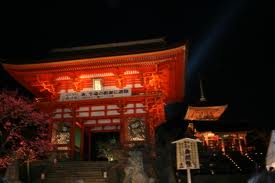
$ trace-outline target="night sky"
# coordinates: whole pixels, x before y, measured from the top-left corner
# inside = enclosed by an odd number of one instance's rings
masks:
[[[118,42],[142,39],[164,37],[170,42],[180,41],[184,40],[188,41],[188,55],[185,104],[195,104],[199,99],[199,74],[203,81],[206,97],[211,104],[229,104],[228,108],[222,120],[234,123],[242,121],[265,126],[275,127],[273,115],[274,103],[274,75],[273,66],[274,56],[270,57],[274,43],[270,45],[271,41],[271,32],[272,16],[271,5],[268,1],[244,0],[238,0],[222,1],[218,0],[200,1],[196,0],[188,1],[183,0],[179,1],[157,1],[141,0],[137,1],[121,0],[94,0],[89,3],[62,3],[50,2],[38,4],[33,4],[25,2],[21,4],[2,4],[0,13],[1,27],[0,36],[1,44],[0,54],[1,62],[11,63],[15,60],[20,61],[36,58],[47,56],[47,52],[53,48]],[[22,93],[27,95],[27,91],[22,88],[8,75],[1,69],[0,84],[2,88],[19,88]]]

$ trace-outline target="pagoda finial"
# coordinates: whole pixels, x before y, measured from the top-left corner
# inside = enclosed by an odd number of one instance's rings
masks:
[[[203,86],[201,78],[200,80],[200,102],[205,102],[206,100],[205,96],[204,95]]]

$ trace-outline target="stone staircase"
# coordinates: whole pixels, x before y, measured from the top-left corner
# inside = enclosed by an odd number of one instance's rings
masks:
[[[104,178],[103,173],[104,175],[104,171],[107,171],[108,167],[112,164],[108,162],[103,162],[81,161],[67,161],[65,162],[58,162],[56,166],[51,168],[47,174],[46,173],[45,179],[42,183],[107,183],[107,178]]]

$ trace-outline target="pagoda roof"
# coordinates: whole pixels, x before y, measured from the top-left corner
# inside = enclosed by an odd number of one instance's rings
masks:
[[[18,64],[22,65],[26,64],[47,63],[59,61],[76,60],[90,58],[94,58],[125,55],[144,53],[165,50],[173,48],[180,46],[185,45],[185,41],[175,42],[167,42],[165,38],[156,38],[154,39],[148,39],[132,41],[120,42],[109,43],[103,44],[90,45],[71,47],[60,48],[56,48],[51,50],[47,53],[33,58],[25,59],[24,60],[20,59],[8,60],[9,64]]]

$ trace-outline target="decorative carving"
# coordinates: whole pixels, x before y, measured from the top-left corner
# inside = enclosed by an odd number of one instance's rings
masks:
[[[123,75],[121,74],[119,74],[116,79],[116,86],[119,88],[123,88],[125,85],[125,79]]]
[[[52,84],[51,84],[46,81],[42,81],[44,82],[39,82],[41,87],[43,88],[39,90],[41,91],[39,92],[45,91],[45,90],[51,93],[55,93],[55,89]]]
[[[129,140],[132,141],[140,141],[145,140],[146,136],[146,128],[145,123],[143,118],[129,118],[128,121],[128,132]]]
[[[153,121],[155,121],[154,125],[156,126],[165,121],[165,117],[164,106],[163,98],[160,98],[158,99],[155,98],[151,100],[146,100],[147,110],[150,115],[151,113],[151,115],[155,120]]]
[[[82,88],[81,85],[81,79],[78,77],[74,77],[73,81],[73,85],[74,89],[73,87],[74,90],[79,92],[79,90],[80,92]]]
[[[160,85],[161,81],[159,75],[155,73],[153,73],[152,76],[151,80],[149,81],[149,85],[153,87],[155,90],[156,88],[156,90],[161,88],[161,83]]]
[[[32,85],[32,86],[36,86],[40,87],[40,91],[39,89],[40,92],[46,91],[52,94],[53,97],[57,96],[56,95],[56,91],[54,86],[51,82],[47,80],[45,81],[41,81],[39,77],[37,75],[36,80],[37,83]]]
[[[161,89],[161,80],[159,74],[155,72],[151,73],[144,73],[143,77],[145,88],[154,88],[152,89],[157,90]]]
[[[70,142],[70,131],[71,125],[72,124],[63,122],[59,122],[57,123],[53,123],[52,140],[53,143],[58,144],[69,144]]]

